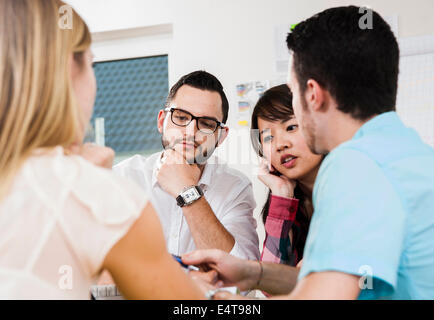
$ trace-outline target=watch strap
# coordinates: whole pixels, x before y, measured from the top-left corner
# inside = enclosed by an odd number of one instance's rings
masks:
[[[183,207],[185,204],[185,202],[182,196],[183,195],[178,195],[176,199],[177,203],[178,206]]]

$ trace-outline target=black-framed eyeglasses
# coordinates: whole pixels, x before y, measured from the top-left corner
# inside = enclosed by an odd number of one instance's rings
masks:
[[[187,111],[180,109],[172,107],[168,107],[164,109],[167,112],[171,112],[171,122],[178,126],[185,127],[189,125],[195,118],[196,122],[196,126],[198,130],[202,133],[207,134],[213,134],[219,127],[224,129],[225,125],[213,118],[207,117],[197,117],[193,115]]]

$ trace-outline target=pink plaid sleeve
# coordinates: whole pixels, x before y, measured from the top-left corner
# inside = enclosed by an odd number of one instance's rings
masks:
[[[261,257],[261,261],[294,265],[296,262],[297,253],[293,252],[291,242],[289,236],[289,232],[295,221],[299,200],[291,198],[292,199],[271,195],[269,210],[265,225],[266,236]]]

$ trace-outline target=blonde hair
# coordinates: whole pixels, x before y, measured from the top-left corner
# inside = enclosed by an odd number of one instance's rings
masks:
[[[25,160],[38,148],[51,148],[59,145],[66,147],[80,139],[83,127],[81,109],[77,104],[72,87],[69,66],[71,55],[76,59],[81,57],[91,44],[91,35],[84,21],[72,8],[72,29],[61,28],[59,22],[61,16],[59,9],[66,4],[59,0],[0,0],[0,163],[0,200],[4,197],[15,175]]]

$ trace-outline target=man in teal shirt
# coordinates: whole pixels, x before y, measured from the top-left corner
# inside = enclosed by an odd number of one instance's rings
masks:
[[[320,168],[314,188],[313,198],[314,210],[304,251],[303,264],[300,272],[293,268],[243,261],[215,251],[196,252],[183,258],[186,263],[207,263],[217,271],[224,285],[237,285],[244,290],[254,287],[262,289],[267,288],[283,293],[285,289],[293,289],[286,298],[304,299],[434,299],[434,149],[422,142],[416,131],[404,126],[395,111],[399,63],[399,50],[397,42],[389,26],[376,12],[352,6],[328,9],[298,24],[287,37],[287,44],[291,54],[288,84],[293,93],[293,106],[295,115],[309,147],[314,153],[327,155]],[[294,284],[284,287],[282,278]],[[364,23],[366,17],[371,20],[367,27]]]
[[[314,287],[324,294],[320,297],[375,299],[382,298],[413,299],[434,299],[434,149],[423,143],[415,131],[404,126],[395,112],[399,58],[398,44],[390,28],[377,13],[372,12],[373,29],[360,28],[360,10],[354,7],[328,9],[298,25],[288,36],[287,43],[292,55],[289,85],[294,94],[293,106],[297,120],[311,150],[316,153],[329,153],[322,164],[315,184],[313,197],[314,211],[304,252],[303,266],[298,276],[298,287]],[[332,278],[343,287],[341,294],[333,295],[338,285],[325,286]]]
[[[377,116],[363,125],[349,141],[342,143],[331,151],[324,161],[317,177],[313,197],[315,209],[304,254],[303,266],[299,275],[300,280],[311,274],[331,271],[362,276],[362,278],[355,277],[361,290],[359,298],[434,299],[434,150],[422,142],[415,131],[404,126],[395,112],[391,111]],[[356,287],[356,280],[347,285]]]

